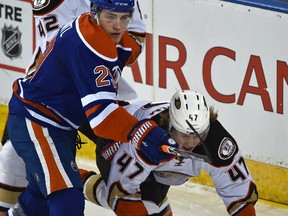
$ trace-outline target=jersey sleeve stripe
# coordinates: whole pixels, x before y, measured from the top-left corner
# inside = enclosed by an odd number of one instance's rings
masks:
[[[55,127],[66,130],[71,130],[71,127],[69,127],[63,126],[55,122],[50,119],[35,112],[34,111],[27,108],[26,109],[32,117],[41,121],[49,124]]]
[[[85,112],[87,117],[88,117],[92,114],[97,112],[97,110],[99,110],[101,106],[102,105],[98,105],[94,106],[89,109]]]
[[[97,116],[90,120],[90,124],[92,128],[94,128],[98,126],[101,122],[105,120],[109,114],[116,110],[119,106],[116,104],[110,103],[112,104],[110,104],[106,107],[105,108],[105,109],[100,112],[102,113],[97,113]],[[86,117],[90,118],[92,117],[88,116]],[[92,113],[95,114],[95,113],[96,112]],[[87,113],[86,114],[87,116]]]
[[[112,112],[104,119],[102,121],[99,125],[93,128],[94,133],[97,135],[97,134],[101,134],[101,137],[108,139],[116,140],[122,142],[127,142],[128,140],[128,135],[131,131],[134,126],[138,121],[135,117],[131,115],[122,107],[119,107]]]
[[[116,101],[117,100],[116,95],[114,92],[110,92],[104,91],[103,92],[99,92],[95,94],[91,94],[84,96],[86,97],[81,98],[81,102],[83,107],[84,107],[93,102],[104,99],[107,100],[112,100]]]

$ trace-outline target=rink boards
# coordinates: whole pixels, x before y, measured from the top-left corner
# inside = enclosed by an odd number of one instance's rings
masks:
[[[125,69],[123,76],[136,89],[140,89],[138,96],[139,100],[168,100],[177,89],[196,89],[203,93],[210,104],[215,106],[219,113],[219,119],[236,139],[247,161],[248,166],[258,187],[260,198],[282,203],[288,204],[288,162],[287,158],[288,152],[287,144],[288,136],[287,116],[288,108],[287,86],[288,78],[287,50],[288,20],[287,14],[265,11],[253,7],[239,6],[221,1],[205,0],[139,0],[147,27],[147,41],[146,48],[136,64],[130,69]],[[32,18],[31,10],[28,6],[31,2],[27,0],[21,1],[1,0],[7,9],[12,7],[15,14],[12,21],[9,16],[3,16],[1,20],[1,28],[7,29],[11,26],[20,31],[22,48],[22,54],[12,58],[5,56],[4,52],[0,52],[0,104],[7,104],[11,94],[11,88],[13,80],[24,75],[24,69],[28,62],[34,46],[31,36],[33,29],[31,24]],[[95,158],[94,144],[89,143],[78,152],[81,157]],[[6,105],[0,105],[0,135],[2,132],[7,114],[7,109]],[[204,184],[213,185],[208,176],[204,173],[199,177],[191,180]],[[169,28],[166,27],[169,20]],[[20,18],[20,7],[22,14]]]
[[[262,199],[274,202],[283,204],[288,205],[288,191],[287,187],[288,175],[288,169],[279,166],[271,165],[256,161],[250,160],[246,158],[248,167],[258,188],[259,196]],[[81,146],[83,147],[77,152],[77,156],[81,158],[95,160],[95,144],[90,141],[86,137],[81,134],[82,140],[87,143]],[[203,171],[199,177],[195,177],[190,179],[191,182],[199,183],[205,185],[214,186],[208,174]],[[0,134],[4,133],[3,132],[4,126],[7,116],[7,106],[0,104]]]

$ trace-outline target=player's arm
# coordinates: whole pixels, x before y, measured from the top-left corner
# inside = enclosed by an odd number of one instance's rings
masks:
[[[128,32],[132,35],[142,44],[144,43],[146,35],[146,26],[143,20],[142,14],[138,0],[135,0],[135,8],[131,22],[128,25]]]
[[[62,1],[51,0],[53,1],[48,1],[43,4],[38,1],[33,1],[32,6],[33,15],[34,19],[35,27],[35,36],[36,46],[31,59],[27,68],[26,67],[26,72],[27,76],[32,76],[35,71],[38,64],[39,60],[43,54],[49,42],[54,34],[61,26],[58,16],[62,14],[58,12],[53,11],[58,8],[58,11],[61,11],[61,9],[65,3]]]
[[[212,163],[201,163],[202,168],[209,173],[214,183],[217,192],[223,201],[230,216],[231,215],[237,215],[243,212],[250,212],[249,215],[255,215],[253,206],[257,201],[258,197],[257,188],[253,180],[249,170],[241,153],[235,139],[229,134],[219,121],[213,121],[210,125],[210,130],[209,134],[205,140],[206,151],[208,152],[212,158]]]
[[[125,66],[129,65],[135,62],[143,50],[145,42],[146,34],[146,26],[142,18],[142,16],[138,1],[134,0],[136,1],[135,8],[132,19],[128,25],[127,31],[123,34],[120,44],[126,47],[127,45],[131,47],[132,48],[132,52],[129,58],[125,63]],[[122,44],[123,42],[126,44]]]
[[[258,199],[258,194],[256,185],[254,183],[244,159],[239,152],[235,155],[233,162],[229,165],[225,167],[217,167],[209,165],[209,169],[203,168],[209,172],[212,178],[215,185],[216,190],[218,194],[223,200],[229,215],[238,216],[256,216],[254,206]]]

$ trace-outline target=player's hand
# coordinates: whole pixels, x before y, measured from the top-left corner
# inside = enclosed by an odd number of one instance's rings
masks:
[[[132,144],[144,154],[147,159],[151,162],[155,164],[159,164],[161,162],[171,159],[176,156],[166,153],[161,150],[161,146],[164,145],[172,146],[176,148],[179,146],[170,136],[167,132],[157,125],[154,121],[145,119],[138,122],[134,127],[130,133],[128,137]]]

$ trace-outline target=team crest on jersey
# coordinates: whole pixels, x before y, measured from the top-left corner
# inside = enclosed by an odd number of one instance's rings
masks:
[[[41,9],[46,7],[48,4],[49,6],[50,0],[33,0],[33,10],[41,10]]]
[[[236,145],[232,140],[227,137],[226,137],[221,141],[221,145],[220,143],[218,150],[218,154],[219,158],[221,158],[223,160],[227,160],[233,156],[236,150]]]
[[[8,57],[12,59],[12,58],[16,58],[20,56],[22,52],[22,47],[20,39],[21,39],[21,34],[22,34],[19,30],[17,25],[16,29],[11,26],[7,27],[5,24],[4,27],[2,29],[2,40],[1,44],[4,54]]]
[[[72,160],[70,163],[72,170],[75,170],[73,171],[78,172],[78,168],[76,162]]]

